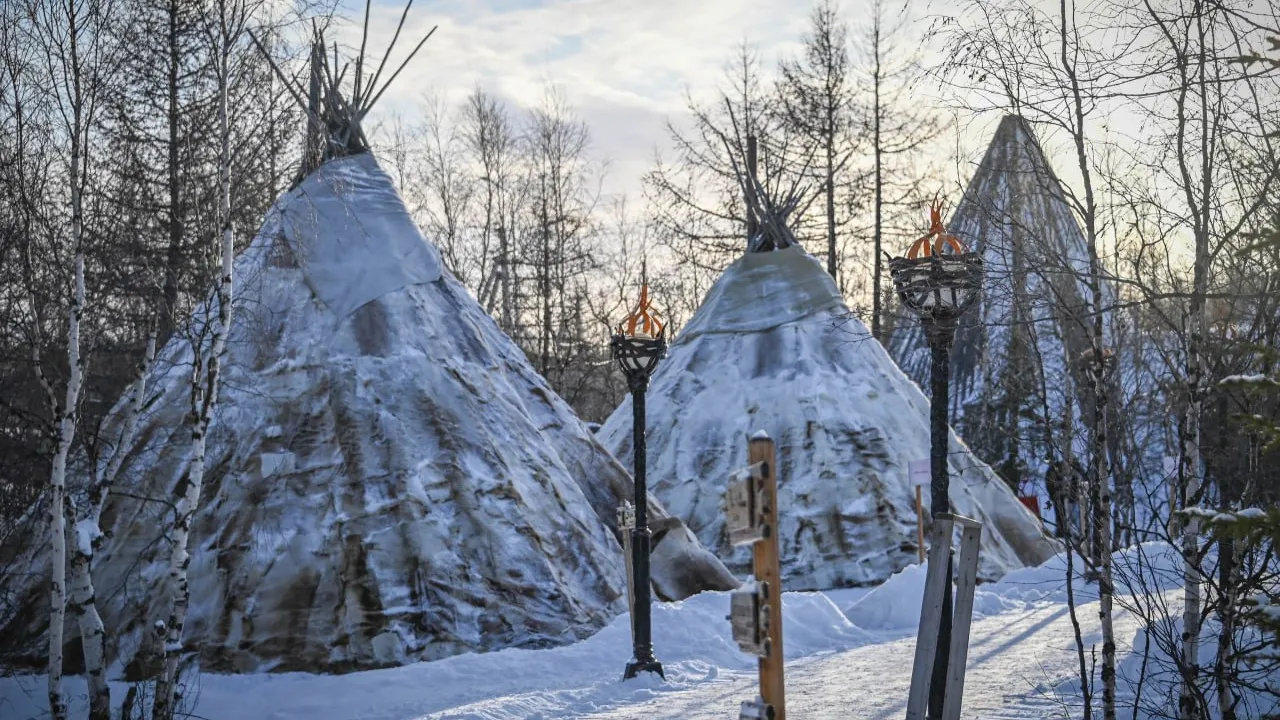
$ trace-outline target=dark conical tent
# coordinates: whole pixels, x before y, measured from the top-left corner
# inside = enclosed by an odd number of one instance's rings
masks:
[[[961,318],[952,352],[952,423],[978,456],[991,463],[1012,486],[1043,471],[1046,458],[1054,452],[1043,436],[1044,423],[1027,421],[1049,409],[1052,418],[1078,417],[1089,402],[1088,385],[1074,360],[1088,350],[1088,246],[1061,187],[1028,123],[1019,116],[1004,116],[985,154],[946,227],[981,254],[987,271],[982,294],[974,308]],[[929,388],[930,356],[924,335],[914,318],[902,317],[887,344],[898,365],[923,388]]]
[[[235,261],[236,308],[224,362],[224,385],[209,433],[206,478],[191,538],[191,607],[185,639],[207,671],[285,670],[341,671],[506,647],[538,647],[569,642],[592,633],[624,609],[624,562],[613,524],[617,504],[632,491],[630,477],[442,263],[438,251],[420,232],[374,156],[331,144],[323,162],[275,204],[253,242]],[[139,672],[167,597],[166,507],[190,465],[188,414],[192,351],[186,339],[175,338],[159,354],[148,385],[152,392],[124,460],[101,524],[109,534],[93,572],[112,661]],[[653,553],[654,588],[661,598],[679,599],[705,589],[726,589],[737,585],[724,566],[656,502],[650,504],[658,539]],[[18,599],[16,612],[0,616],[0,647],[42,634],[48,618],[45,554],[36,547],[27,555],[35,582],[2,588]],[[119,438],[123,401],[106,421],[103,438]],[[209,309],[201,307],[192,319],[198,328]]]
[[[726,269],[671,345],[668,358],[657,366],[648,394],[648,460],[655,495],[737,571],[750,572],[748,549],[731,547],[726,536],[722,501],[730,473],[745,464],[748,436],[765,429],[778,446],[781,566],[786,590],[821,589],[878,582],[917,560],[914,491],[907,474],[911,461],[929,457],[929,402],[852,315],[831,278],[786,229],[786,216],[796,203],[753,200],[748,189],[748,202],[759,223],[744,255]],[[992,472],[955,436],[951,437],[952,509],[985,522],[980,569],[983,578],[997,578],[1012,568],[1042,562],[1056,550],[1035,519]],[[628,398],[599,430],[600,439],[625,463],[632,457],[631,402]]]

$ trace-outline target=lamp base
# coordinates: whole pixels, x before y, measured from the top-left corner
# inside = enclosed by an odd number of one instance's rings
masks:
[[[662,664],[656,659],[651,658],[645,661],[633,660],[627,664],[624,674],[624,680],[628,680],[637,677],[639,673],[644,672],[655,673],[665,681],[665,676]]]

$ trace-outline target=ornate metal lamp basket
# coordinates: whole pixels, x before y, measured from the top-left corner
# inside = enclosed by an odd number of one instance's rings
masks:
[[[646,284],[642,288],[638,306],[618,327],[616,333],[612,336],[610,345],[614,358],[629,381],[636,377],[647,380],[666,351],[665,327],[659,319],[657,311],[651,307]]]
[[[896,292],[904,305],[917,314],[927,323],[946,325],[953,323],[978,298],[983,276],[983,262],[980,254],[970,251],[959,238],[946,232],[941,219],[941,203],[935,202],[931,208],[931,226],[929,232],[912,245],[906,257],[890,258],[889,265]]]

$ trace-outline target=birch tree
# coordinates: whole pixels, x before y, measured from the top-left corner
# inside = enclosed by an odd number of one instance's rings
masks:
[[[33,346],[33,364],[49,399],[58,432],[50,474],[50,596],[48,690],[50,713],[55,720],[66,718],[66,704],[62,692],[64,630],[67,605],[67,466],[77,431],[78,409],[86,366],[81,345],[82,322],[86,304],[85,266],[87,237],[84,210],[92,157],[94,123],[102,88],[110,70],[111,43],[102,26],[112,9],[110,0],[73,0],[57,2],[33,1],[29,7],[31,38],[43,64],[47,92],[67,145],[63,159],[69,207],[68,244],[72,258],[66,316],[67,379],[60,398],[44,370],[41,346]],[[100,680],[93,696],[95,717],[103,717],[106,710]]]
[[[156,687],[153,716],[157,720],[170,720],[174,714],[177,700],[175,692],[185,624],[190,597],[187,573],[190,561],[188,546],[193,519],[197,511],[204,477],[206,441],[218,390],[221,360],[231,326],[232,314],[235,237],[231,211],[231,176],[232,156],[230,118],[228,106],[232,55],[255,8],[248,0],[220,0],[215,6],[216,15],[212,17],[217,85],[219,151],[218,155],[219,199],[218,219],[221,227],[221,265],[215,300],[217,309],[206,351],[202,333],[198,333],[193,343],[193,365],[190,424],[191,458],[181,496],[177,498],[169,573],[173,596],[168,621],[157,623],[156,630],[164,633],[164,665]]]

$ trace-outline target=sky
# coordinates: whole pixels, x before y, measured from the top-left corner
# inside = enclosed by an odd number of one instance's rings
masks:
[[[379,103],[371,120],[397,113],[411,117],[424,93],[436,93],[455,103],[479,85],[517,106],[536,106],[549,84],[558,86],[591,130],[593,159],[609,162],[604,191],[639,195],[641,175],[652,166],[655,149],[667,148],[665,121],[681,122],[685,115],[685,93],[691,91],[700,98],[712,97],[727,62],[744,39],[757,46],[764,67],[771,70],[780,57],[794,54],[807,27],[810,3],[805,0],[443,0],[414,4],[393,58],[402,57],[434,24],[440,27]],[[404,6],[397,0],[374,0],[368,47],[383,52]],[[344,0],[345,13],[354,21],[345,28],[345,41],[358,48],[362,4]],[[855,20],[864,0],[843,0],[844,17]]]

